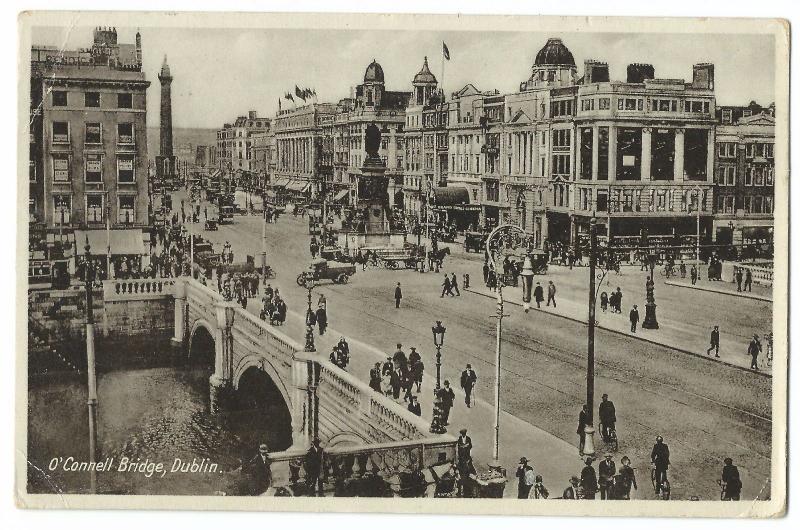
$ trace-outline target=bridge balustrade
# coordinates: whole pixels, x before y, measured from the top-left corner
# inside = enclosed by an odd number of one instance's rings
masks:
[[[736,273],[741,270],[743,277],[746,276],[747,271],[750,270],[754,283],[770,286],[773,284],[773,276],[774,272],[771,267],[740,264],[736,264],[734,267],[734,279]]]
[[[456,449],[454,441],[449,437],[435,436],[417,440],[342,447],[323,448],[322,466],[319,475],[309,475],[310,470],[306,464],[307,454],[305,450],[292,450],[268,454],[272,478],[271,487],[266,494],[280,496],[316,496],[407,497],[432,497],[441,478],[456,461]]]
[[[138,300],[142,299],[167,297],[173,295],[173,287],[175,283],[175,279],[165,278],[142,278],[144,279],[103,280],[103,300]]]

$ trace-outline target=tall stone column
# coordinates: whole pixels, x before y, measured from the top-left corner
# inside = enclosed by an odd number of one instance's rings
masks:
[[[706,182],[713,183],[714,171],[714,165],[715,141],[715,133],[713,128],[708,129],[707,166],[706,177]]]
[[[609,126],[608,149],[608,181],[615,181],[616,179],[617,146],[617,129],[614,125]]]
[[[674,181],[684,182],[684,129],[675,129],[674,177]]]
[[[292,361],[292,404],[291,408],[292,422],[292,449],[307,449],[314,437],[319,437],[319,399],[317,393],[320,371],[316,353],[296,352]]]
[[[174,335],[171,339],[173,346],[179,346],[183,345],[185,334],[186,336],[186,320],[185,322],[187,304],[186,295],[186,284],[184,279],[178,278],[174,284]]]
[[[652,129],[648,127],[642,128],[642,132],[641,166],[640,164],[641,172],[641,181],[651,181],[651,159],[652,137]]]
[[[599,171],[599,127],[595,125],[592,128],[592,180],[597,180]]]

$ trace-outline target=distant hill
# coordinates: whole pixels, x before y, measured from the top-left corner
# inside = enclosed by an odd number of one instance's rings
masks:
[[[181,147],[185,145],[190,145],[193,159],[197,145],[216,145],[216,129],[188,128],[173,128],[173,148],[176,156],[181,156]],[[160,131],[158,127],[148,127],[147,131],[148,139],[148,157],[153,158],[159,153]]]

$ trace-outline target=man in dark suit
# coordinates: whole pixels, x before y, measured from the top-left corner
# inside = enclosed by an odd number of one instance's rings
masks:
[[[534,290],[533,296],[538,308],[540,308],[540,305],[543,300],[544,302],[544,295],[543,288],[539,282],[538,281]]]
[[[720,339],[719,326],[715,325],[711,333],[710,340],[710,346],[707,350],[707,355],[710,355],[711,350],[715,350],[715,357],[719,357],[719,341]]]
[[[421,408],[416,396],[410,396],[410,401],[407,409],[414,414],[421,417]]]
[[[613,483],[613,479],[616,474],[616,466],[610,453],[605,453],[605,459],[598,464],[599,481],[599,485],[601,500],[611,500],[613,497],[612,487]]]
[[[450,386],[449,380],[445,380],[443,388],[441,388],[439,393],[442,403],[442,422],[444,426],[448,425],[450,411],[453,405],[455,396],[454,392]]]
[[[322,483],[322,477],[324,452],[320,445],[320,439],[314,438],[311,446],[306,454],[305,464],[307,495],[314,496],[317,491],[321,496],[323,484]]]
[[[402,385],[404,377],[402,369],[400,366],[395,365],[396,367],[391,374],[390,379],[390,384],[392,391],[392,395],[394,399],[399,399]]]
[[[473,446],[471,439],[467,434],[467,429],[463,427],[460,431],[460,435],[457,441],[457,451],[458,461],[461,462],[469,460],[471,457],[471,450]]]
[[[401,285],[399,281],[396,286],[394,296],[396,305],[396,309],[400,307],[400,302],[402,298],[402,294]]]
[[[465,403],[469,409],[471,406],[471,395],[477,379],[477,375],[472,369],[470,364],[467,364],[465,370],[462,371],[460,382],[460,386],[464,389],[465,395]]]
[[[596,473],[592,465],[593,459],[590,457],[585,460],[586,464],[581,473],[581,486],[583,490],[583,498],[589,500],[594,500],[598,486]]]
[[[598,411],[598,416],[602,426],[602,430],[601,432],[602,438],[605,442],[609,442],[609,432],[611,429],[615,429],[616,418],[615,411],[615,407],[612,401],[608,400],[608,395],[604,393],[602,396]]]
[[[658,484],[656,494],[661,493],[661,487],[667,479],[667,472],[670,462],[670,452],[667,444],[663,443],[663,438],[660,436],[656,436],[656,442],[651,453],[651,461],[655,467],[657,484]]]
[[[381,366],[379,362],[376,362],[374,368],[370,369],[370,379],[369,386],[374,390],[381,393]]]
[[[270,485],[272,480],[270,464],[268,457],[268,445],[262,443],[259,447],[258,453],[250,460],[247,466],[247,470],[252,478],[252,495],[260,495],[264,493]]]
[[[631,327],[631,332],[636,334],[636,330],[639,319],[639,313],[637,307],[637,305],[633,305],[631,310],[629,316]]]

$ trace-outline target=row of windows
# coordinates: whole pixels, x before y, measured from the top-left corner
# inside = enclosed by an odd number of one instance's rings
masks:
[[[53,223],[57,226],[70,225],[73,212],[73,201],[71,195],[53,195]],[[105,221],[105,194],[86,194],[85,201],[86,223],[101,223]],[[134,224],[136,217],[136,195],[119,195],[117,203],[117,222],[123,224]],[[35,198],[31,198],[29,202],[29,209],[36,210]]]
[[[750,166],[745,169],[744,181],[745,186],[774,186],[774,167],[770,166]],[[735,186],[737,169],[734,165],[723,165],[718,168],[716,183],[721,186]]]
[[[67,91],[55,90],[51,92],[52,104],[53,107],[64,107],[68,106],[69,98]],[[84,107],[91,108],[101,108],[101,94],[98,92],[84,92]],[[116,96],[117,100],[117,108],[133,108],[132,101],[132,93],[117,93],[115,94],[105,94],[108,96]]]
[[[742,199],[739,205],[746,213],[760,213],[769,214],[773,213],[773,197],[756,195],[755,196],[745,195]],[[734,195],[721,195],[717,197],[717,212],[724,213],[734,213],[736,205]]]
[[[71,139],[71,128],[69,122],[53,122],[52,127],[52,143],[57,144],[69,144]],[[99,145],[103,143],[103,128],[101,123],[95,122],[86,122],[84,128],[85,133],[84,138],[85,144]],[[117,143],[124,145],[134,145],[134,127],[133,123],[117,123]]]
[[[765,158],[774,158],[774,145],[771,143],[747,143],[745,146],[745,154],[746,158],[762,157]],[[735,142],[717,142],[717,148],[718,156],[721,158],[735,158],[737,145]]]
[[[84,177],[84,181],[88,183],[101,183],[104,181],[103,176],[103,159],[105,155],[101,154],[86,153],[83,171]],[[53,172],[52,177],[54,182],[59,182],[63,183],[72,181],[72,171],[71,158],[69,154],[53,154],[52,161]],[[116,169],[117,181],[120,183],[135,183],[135,157],[132,155],[118,155],[116,158]]]

